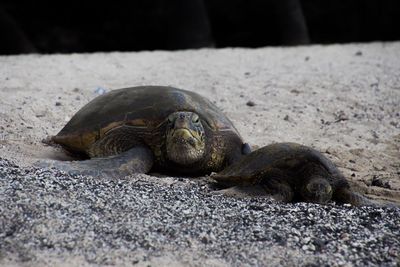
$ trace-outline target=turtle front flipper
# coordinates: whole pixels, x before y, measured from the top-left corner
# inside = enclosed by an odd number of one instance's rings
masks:
[[[71,174],[75,174],[88,175],[96,177],[104,177],[119,178],[136,173],[149,173],[154,161],[152,152],[149,148],[142,146],[137,146],[127,151],[113,156],[97,158],[93,158],[88,160],[78,161],[57,161],[51,160],[39,161],[34,165],[41,168],[49,168],[53,167],[64,171]]]
[[[256,197],[265,196],[267,195],[265,190],[264,189],[264,188],[259,185],[255,185],[251,186],[236,186],[218,190],[211,193],[213,195],[222,195],[230,197],[244,198],[251,197]]]
[[[249,176],[221,175],[217,174],[211,177],[219,184],[223,186],[230,187],[216,192],[221,193],[230,196],[243,196],[247,194],[247,196],[254,196],[269,195],[274,199],[279,202],[288,203],[293,201],[294,196],[294,192],[292,188],[287,181],[288,177],[284,173],[274,170],[266,173],[262,173]]]
[[[257,181],[256,177],[252,176],[228,175],[220,174],[216,174],[211,176],[211,177],[217,184],[225,187],[244,186],[250,186],[254,185],[258,182]]]
[[[277,175],[279,176],[272,176],[266,177],[261,181],[261,185],[267,194],[271,195],[276,201],[286,203],[292,202],[294,197],[294,192],[292,188],[287,182],[285,178],[287,178],[285,176],[281,176]]]
[[[272,197],[275,201],[284,203],[288,203],[292,201],[294,196],[294,193],[292,189],[287,183],[280,181],[276,181],[276,183],[272,182],[267,185],[262,185],[258,184],[246,186],[237,186],[231,187],[213,192],[213,194],[218,195],[222,195],[243,198],[247,197],[268,196]]]

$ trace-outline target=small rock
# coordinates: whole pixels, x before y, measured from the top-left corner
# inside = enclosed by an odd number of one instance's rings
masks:
[[[208,235],[204,233],[200,235],[200,239],[202,243],[207,244],[211,242],[210,238],[207,236]]]
[[[332,123],[329,121],[325,121],[324,119],[320,119],[321,123],[321,124],[325,125],[329,125]]]
[[[371,185],[374,186],[390,189],[391,189],[391,187],[388,181],[384,181],[383,179],[379,178],[376,176],[374,176],[372,180]]]
[[[368,217],[371,218],[380,218],[382,217],[382,213],[379,211],[372,211],[371,213],[370,211]]]
[[[350,238],[349,234],[345,233],[342,233],[340,236],[340,237],[342,241],[346,241],[350,240]]]
[[[379,137],[377,133],[375,132],[377,131],[372,131],[372,136],[377,139],[379,139]]]
[[[249,208],[251,210],[260,210],[258,211],[264,210],[264,207],[263,206],[255,205],[250,205]]]
[[[286,237],[282,235],[278,234],[275,233],[273,236],[274,240],[278,245],[285,246],[287,242]]]
[[[385,168],[387,167],[376,164],[374,164],[373,166],[374,170],[379,171],[384,171],[387,169]]]
[[[94,92],[99,95],[102,95],[106,93],[107,91],[107,89],[102,87],[97,87]]]
[[[246,105],[251,107],[256,105],[255,104],[253,101],[248,101],[246,104]]]
[[[321,239],[317,238],[314,238],[316,239],[312,239],[314,240],[312,241],[315,248],[315,250],[320,251],[324,250],[325,246],[326,246],[326,242]]]
[[[283,118],[285,121],[289,121],[289,116],[287,115],[286,114],[284,118]]]
[[[339,111],[335,113],[334,112],[335,122],[345,121],[350,119],[349,118],[345,113],[345,112],[341,110]]]
[[[363,55],[362,51],[358,51],[354,54],[357,56],[362,56]]]
[[[62,104],[62,103],[57,101],[55,104],[55,106],[61,106]]]
[[[374,83],[370,84],[370,87],[373,88],[378,88],[379,84],[377,81],[376,83]]]

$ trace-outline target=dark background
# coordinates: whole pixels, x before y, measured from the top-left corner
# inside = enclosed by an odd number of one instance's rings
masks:
[[[89,1],[23,1],[1,0],[0,5],[0,54],[41,53],[60,53],[106,51],[134,51],[159,49],[170,50],[206,47],[260,47],[264,46],[339,43],[400,40],[400,0],[140,0],[89,3]]]

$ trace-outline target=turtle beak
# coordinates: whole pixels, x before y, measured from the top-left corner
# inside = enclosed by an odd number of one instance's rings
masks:
[[[187,143],[195,147],[201,142],[201,137],[195,132],[191,130],[187,129],[177,129],[173,132],[172,137],[176,140],[180,140],[181,143]]]
[[[194,141],[193,138],[198,141],[202,139],[201,138],[193,128],[193,127],[190,116],[188,116],[184,114],[179,114],[179,116],[174,120],[173,125],[172,136],[175,138],[179,138],[183,140],[185,140],[189,142]]]
[[[173,135],[173,137],[181,138],[186,139],[192,138],[194,137],[190,130],[185,128],[182,128],[174,130]]]

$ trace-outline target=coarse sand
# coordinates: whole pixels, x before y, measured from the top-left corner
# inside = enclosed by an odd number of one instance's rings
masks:
[[[374,265],[395,266],[400,263],[400,208],[355,208],[344,205],[278,204],[267,198],[238,199],[213,195],[203,178],[157,177],[141,174],[115,181],[67,174],[53,169],[38,169],[31,165],[42,158],[62,159],[67,157],[61,152],[40,142],[46,136],[56,134],[79,108],[104,91],[140,85],[168,85],[197,92],[214,102],[233,122],[245,141],[255,147],[277,142],[296,142],[316,148],[333,161],[346,176],[354,189],[374,199],[400,202],[400,42],[249,49],[207,49],[170,52],[158,52],[1,56],[0,64],[0,266],[38,266],[119,265],[156,266],[175,265],[188,266],[299,265],[318,266],[322,264],[358,266]]]

